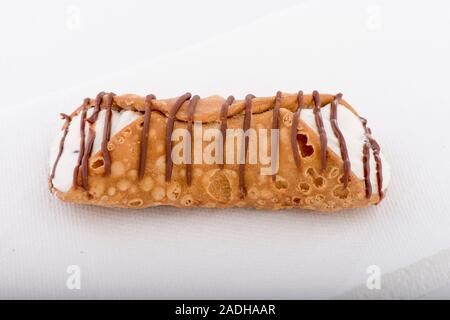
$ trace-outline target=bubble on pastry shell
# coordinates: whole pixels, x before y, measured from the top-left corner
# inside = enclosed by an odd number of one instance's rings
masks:
[[[107,150],[109,151],[113,151],[115,148],[115,146],[113,142],[111,141],[110,140],[107,144]]]
[[[325,208],[327,209],[331,209],[329,210],[335,209],[336,205],[335,202],[331,201],[327,201],[325,204]]]
[[[315,201],[320,203],[324,201],[325,198],[324,195],[320,194],[317,194],[315,197]]]
[[[252,187],[250,188],[249,188],[247,192],[247,196],[251,199],[257,199],[259,196],[259,191],[256,187]]]
[[[134,198],[127,202],[128,206],[138,208],[136,207],[141,207],[143,205],[144,201],[140,198]]]
[[[128,180],[124,179],[122,179],[117,182],[117,188],[121,191],[125,191],[129,189],[131,185],[131,184]]]
[[[119,177],[123,175],[124,175],[125,171],[125,167],[123,163],[119,161],[113,161],[111,165],[111,176],[114,177]]]
[[[279,175],[277,175],[275,181],[274,185],[276,189],[283,192],[286,191],[289,185],[288,181],[283,177]]]
[[[105,186],[103,182],[95,182],[97,183],[93,183],[89,188],[89,193],[95,197],[99,197],[103,194],[105,190]]]
[[[297,187],[298,191],[299,191],[304,194],[305,194],[305,195],[310,193],[311,189],[311,187],[309,183],[305,182],[300,182]]]
[[[341,199],[347,199],[350,192],[348,188],[344,188],[344,186],[338,186],[334,188],[333,193],[334,196]]]
[[[107,194],[110,196],[114,196],[116,193],[116,188],[114,187],[109,187],[107,190]]]
[[[293,196],[292,201],[295,205],[299,205],[301,202],[301,198],[299,197],[294,197]]]
[[[165,196],[165,191],[163,187],[159,186],[158,186],[154,188],[151,193],[152,197],[157,201],[162,200]]]
[[[126,127],[128,128],[123,129],[121,134],[125,137],[129,137],[132,133],[132,131],[131,127]]]
[[[232,192],[231,184],[229,180],[222,170],[216,170],[214,174],[208,179],[208,185],[206,189],[209,196],[210,196],[217,201],[222,202],[226,202],[230,201],[231,197],[231,190]]]
[[[271,202],[277,204],[275,203],[279,203],[279,199],[277,197],[273,197],[271,200]]]
[[[120,136],[118,136],[116,140],[117,142],[117,144],[121,144],[125,141],[124,137]]]
[[[194,204],[194,200],[192,196],[193,195],[187,194],[182,197],[180,201],[183,206],[189,207],[193,205]]]
[[[154,182],[152,178],[148,176],[146,177],[145,177],[139,182],[139,186],[142,190],[147,192],[151,190],[154,184]]]
[[[173,201],[178,199],[181,193],[181,186],[179,182],[173,181],[167,187],[167,198]]]
[[[323,177],[319,176],[314,179],[314,184],[316,188],[322,188],[326,185],[326,181]]]
[[[304,201],[306,205],[311,205],[313,201],[314,198],[311,196],[307,196],[309,197],[306,197]]]
[[[311,178],[314,178],[317,174],[314,168],[310,167],[308,167],[305,172],[306,175]]]
[[[290,112],[289,112],[285,114],[282,120],[283,124],[288,127],[290,128],[292,126],[293,118],[293,114]]]
[[[133,169],[129,171],[128,171],[127,175],[130,180],[135,181],[137,180],[138,175],[138,171],[134,169]]]
[[[129,200],[127,203],[128,206],[131,207],[137,208],[142,206],[144,202],[141,198],[136,198]]]
[[[335,167],[331,167],[330,170],[329,174],[328,175],[329,178],[334,178],[338,176],[340,171],[339,168]]]
[[[287,205],[290,205],[292,201],[291,197],[287,196],[289,197],[285,197],[284,203]]]
[[[257,202],[258,205],[263,206],[266,204],[266,200],[262,199],[258,199]]]
[[[159,157],[158,158],[155,162],[154,167],[155,171],[159,173],[165,173],[166,164],[166,160],[164,155]]]
[[[89,163],[90,171],[94,173],[95,174],[103,174],[105,171],[105,162],[103,156],[96,156],[90,160]]]

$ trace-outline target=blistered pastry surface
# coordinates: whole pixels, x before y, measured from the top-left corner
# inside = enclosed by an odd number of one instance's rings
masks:
[[[238,164],[230,165],[226,163],[222,171],[217,164],[192,164],[193,183],[189,187],[186,182],[186,164],[174,164],[171,182],[165,182],[165,153],[164,138],[167,119],[165,106],[173,101],[163,101],[152,113],[148,138],[147,164],[143,179],[138,178],[139,157],[143,115],[112,136],[108,144],[111,158],[111,175],[104,177],[104,161],[101,151],[94,152],[89,160],[89,187],[87,191],[74,187],[67,192],[54,191],[59,198],[69,201],[115,207],[127,207],[140,208],[157,205],[171,205],[181,207],[201,206],[208,207],[228,207],[232,206],[281,209],[296,207],[324,211],[333,211],[345,208],[366,206],[378,201],[378,196],[374,195],[366,200],[364,182],[352,172],[348,187],[344,188],[342,183],[343,169],[341,157],[330,149],[326,152],[327,164],[325,172],[321,173],[320,147],[319,138],[313,127],[301,119],[297,128],[301,140],[302,166],[298,170],[293,159],[290,138],[295,99],[283,96],[279,119],[280,131],[279,146],[280,150],[279,171],[274,182],[270,176],[260,175],[260,165],[246,164],[245,176],[247,195],[243,200],[239,195],[238,176]],[[224,100],[214,96],[213,100],[200,99],[193,119],[206,121],[202,126],[220,129],[219,113]],[[259,129],[269,129],[272,124],[271,106],[275,98],[256,98],[250,128]],[[141,100],[128,96],[115,97],[114,101],[119,103],[115,107],[142,111]],[[242,128],[243,108],[237,103],[229,113],[228,128]],[[187,124],[183,121],[187,106],[184,104],[178,113],[174,128],[186,128]],[[322,103],[331,102],[332,96],[323,95]],[[210,109],[206,108],[205,100],[211,102]],[[203,150],[208,145],[203,142]]]

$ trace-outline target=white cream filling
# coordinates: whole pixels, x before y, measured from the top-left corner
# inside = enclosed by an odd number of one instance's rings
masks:
[[[360,180],[364,180],[363,155],[363,147],[367,140],[363,125],[358,117],[343,105],[337,105],[337,120],[338,126],[345,139],[348,152],[349,160],[351,164],[351,170]],[[340,145],[332,129],[330,119],[330,115],[331,103],[321,108],[321,113],[325,130],[327,135],[327,145],[336,155],[341,156]],[[376,164],[372,148],[370,151],[370,179],[373,194],[378,194],[378,188]],[[300,115],[300,119],[304,121],[313,131],[318,132],[313,111],[313,109],[303,109]],[[382,188],[383,192],[388,187],[390,180],[390,167],[381,151],[380,155],[382,166],[382,177],[383,175]]]
[[[73,177],[73,171],[77,164],[79,155],[81,137],[80,130],[80,122],[81,116],[79,115],[74,117],[70,123],[68,132],[65,139],[63,152],[57,165],[53,182],[54,187],[63,192],[67,192],[72,187]],[[142,114],[132,111],[126,110],[120,112],[113,110],[111,121],[111,137],[128,125],[139,118]],[[103,134],[106,110],[101,110],[95,123],[95,129],[96,133],[92,153],[93,155],[101,149],[101,143],[103,139]],[[51,169],[58,155],[60,141],[63,135],[62,130],[51,146],[49,164]],[[87,140],[89,127],[86,123],[85,130],[85,140]],[[87,113],[88,118],[92,113],[94,108],[90,108]]]

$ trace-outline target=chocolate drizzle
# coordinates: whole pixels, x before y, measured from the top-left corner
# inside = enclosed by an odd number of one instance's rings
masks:
[[[80,123],[80,146],[78,160],[73,172],[73,185],[74,187],[78,186],[78,179],[79,171],[84,154],[85,150],[85,128],[87,109],[87,104],[88,106],[90,100],[89,98],[85,98],[83,103],[81,116]]]
[[[256,97],[252,94],[248,94],[245,98],[245,112],[243,126],[244,136],[245,134],[244,141],[244,152],[243,159],[244,163],[239,163],[239,186],[240,194],[241,198],[244,198],[246,194],[245,181],[245,165],[247,154],[248,149],[249,137],[246,133],[250,127],[251,122],[252,106],[252,100]]]
[[[348,186],[349,179],[351,167],[351,164],[349,159],[348,152],[345,139],[342,133],[339,128],[337,118],[337,106],[339,101],[342,97],[342,93],[338,93],[335,97],[333,101],[331,102],[330,119],[331,126],[334,133],[339,142],[341,157],[343,161],[344,172],[343,179],[344,187]]]
[[[100,106],[104,96],[106,93],[102,91],[103,92],[98,93],[95,99],[95,103],[94,110],[92,114],[87,120],[90,123],[95,123],[98,117],[98,115],[101,109]]]
[[[152,108],[152,100],[156,99],[155,95],[151,94],[146,96],[145,105],[145,112],[142,132],[141,134],[140,149],[139,172],[139,178],[142,179],[144,175],[145,171],[147,154],[148,140]]]
[[[178,98],[175,103],[172,107],[169,112],[166,129],[165,145],[166,149],[166,174],[165,178],[166,182],[170,182],[172,174],[173,163],[171,155],[172,149],[172,134],[174,126],[175,115],[183,104],[185,102],[191,98],[191,93],[186,93]]]
[[[313,93],[314,106],[313,113],[314,111],[315,120],[318,132],[319,132],[321,148],[321,169],[322,173],[324,173],[326,168],[327,162],[326,154],[327,148],[327,136],[324,128],[323,121],[320,110],[321,106],[319,93],[315,90]]]
[[[60,114],[61,118],[65,120],[63,136],[61,138],[59,146],[59,150],[57,156],[53,165],[50,177],[50,182],[52,185],[52,181],[55,176],[56,168],[64,149],[64,145],[66,136],[67,136],[68,130],[70,124],[71,118],[69,115],[62,113]]]
[[[282,94],[281,91],[277,91],[275,99],[275,102],[273,111],[272,126],[272,130],[279,130],[279,117],[281,101]],[[278,156],[279,148],[279,135],[275,137],[272,136],[272,144],[271,146],[272,152],[276,153],[275,160],[276,161],[278,161],[277,154]],[[272,181],[276,181],[276,174],[272,174]],[[271,154],[272,160],[274,159],[273,154]]]
[[[365,188],[366,198],[370,198],[372,194],[372,188],[370,180],[370,145],[367,141],[363,147],[363,164],[364,172],[365,184]]]
[[[82,175],[82,185],[83,189],[87,190],[88,188],[88,162],[92,151],[96,133],[93,127],[93,124],[89,123],[89,129],[88,138],[86,144],[85,152],[82,161],[81,165]]]
[[[384,196],[382,189],[383,180],[382,171],[382,163],[380,155],[380,147],[376,140],[372,136],[371,129],[367,127],[367,121],[365,118],[359,117],[362,123],[368,143],[373,151],[374,157],[376,164],[376,171],[378,188],[379,200],[380,202]],[[367,189],[367,183],[366,185],[366,197],[370,198],[371,194],[371,186],[370,187],[370,193],[368,196]],[[366,160],[363,154],[363,161]],[[369,179],[369,185],[370,183],[370,177]]]
[[[223,169],[225,163],[224,152],[226,144],[227,119],[229,105],[230,106],[233,103],[235,99],[234,97],[230,95],[222,106],[221,109],[220,114],[220,118],[221,124],[220,129],[223,141],[222,142],[222,150],[221,148],[219,157],[222,159],[222,163],[219,163],[220,170],[221,169]]]
[[[292,124],[291,129],[291,145],[293,153],[294,160],[297,167],[298,168],[300,168],[301,164],[301,160],[299,152],[298,144],[297,139],[297,129],[301,113],[301,111],[303,107],[303,91],[299,91],[297,97],[298,108],[297,109],[293,116]]]
[[[80,121],[80,151],[78,161],[73,173],[73,186],[76,187],[78,186],[78,176],[81,166],[81,186],[84,190],[88,190],[88,161],[90,157],[92,152],[96,134],[94,127],[94,125],[98,117],[99,113],[101,109],[101,104],[106,92],[102,92],[98,93],[95,99],[94,110],[91,116],[86,119],[86,107],[90,100],[85,99],[84,103],[86,104],[83,108],[83,110]],[[87,141],[85,135],[85,127],[86,121],[89,125],[89,129]],[[111,105],[112,103],[112,98],[115,94],[111,93],[107,96],[111,98]],[[106,159],[105,161],[105,168],[106,166]]]
[[[195,110],[197,104],[200,98],[198,95],[194,95],[190,101],[188,108],[188,115],[187,113],[188,121],[187,127],[189,134],[189,136],[191,140],[191,145],[189,146],[192,146],[193,137],[193,117]],[[191,152],[188,153],[190,157],[190,159],[186,159],[186,173],[187,185],[191,187],[192,181],[192,161],[193,163],[192,154],[192,147],[191,148]]]
[[[102,143],[101,144],[101,149],[103,154],[105,170],[105,174],[106,176],[110,175],[111,171],[111,162],[110,153],[108,149],[108,143],[110,139],[111,135],[111,129],[112,109],[113,97],[114,95],[115,94],[111,93],[107,95],[106,106],[106,111],[104,127]]]

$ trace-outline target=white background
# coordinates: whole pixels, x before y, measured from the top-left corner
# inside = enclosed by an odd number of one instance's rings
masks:
[[[386,276],[431,256],[401,288],[383,281],[381,295],[396,298],[434,296],[449,298],[448,278],[430,283],[440,250],[450,249],[449,134],[449,107],[450,7],[447,1],[246,1],[151,1],[3,1],[0,13],[0,82],[2,93],[0,125],[0,298],[331,298],[346,293],[367,280],[367,266],[377,265]],[[57,113],[72,111],[86,95],[93,97],[100,90],[143,94],[154,93],[159,97],[172,97],[188,91],[205,96],[212,94],[243,96],[250,91],[256,95],[273,95],[276,91],[295,92],[300,89],[335,93],[341,91],[349,102],[367,119],[392,167],[392,182],[385,201],[379,206],[329,215],[293,210],[278,212],[235,209],[224,210],[152,208],[139,211],[77,206],[60,202],[49,194],[46,183],[49,144],[62,124]],[[79,265],[82,273],[81,290],[69,290],[66,286],[68,265]]]

